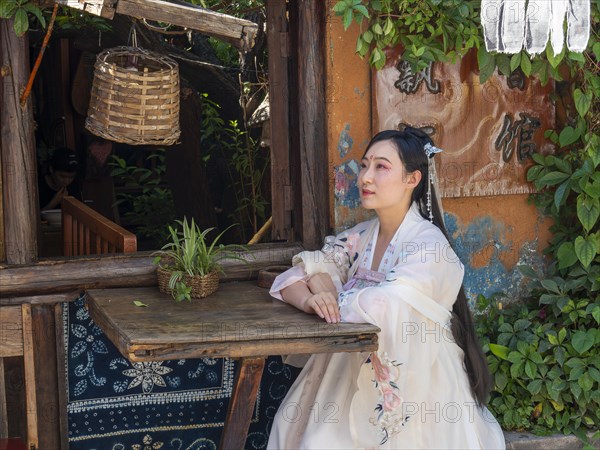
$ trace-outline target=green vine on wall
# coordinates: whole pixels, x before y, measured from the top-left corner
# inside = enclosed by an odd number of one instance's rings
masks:
[[[385,48],[400,45],[404,48],[402,59],[410,63],[414,72],[426,67],[432,62],[454,62],[473,48],[479,48],[482,43],[479,20],[479,13],[476,2],[466,2],[462,0],[436,0],[424,1],[396,0],[341,0],[333,7],[336,14],[341,15],[346,30],[353,21],[359,24],[361,31],[357,41],[356,52],[362,57],[370,54],[369,61],[377,69],[383,68],[386,61]]]
[[[552,218],[552,239],[545,250],[550,259],[547,268],[519,267],[530,282],[530,295],[524,301],[503,307],[501,299],[478,297],[476,312],[480,313],[476,324],[496,383],[489,406],[505,429],[530,430],[544,434],[553,432],[574,433],[587,442],[586,431],[600,429],[600,100],[600,44],[599,40],[600,2],[593,2],[591,14],[591,33],[586,52],[574,53],[564,49],[557,56],[549,43],[544,53],[533,56],[524,51],[513,55],[486,52],[480,21],[480,3],[449,0],[423,0],[418,2],[403,0],[340,0],[333,6],[347,30],[354,21],[360,28],[355,52],[362,57],[368,56],[370,64],[379,70],[386,64],[386,47],[402,46],[401,60],[408,61],[415,72],[434,62],[453,63],[471,50],[476,50],[480,80],[482,84],[495,73],[508,76],[518,69],[527,77],[536,77],[544,86],[552,80],[555,84],[553,99],[566,112],[561,116],[559,128],[545,131],[545,136],[556,144],[554,155],[533,155],[534,165],[528,170],[527,178],[538,190],[531,198],[543,214]]]

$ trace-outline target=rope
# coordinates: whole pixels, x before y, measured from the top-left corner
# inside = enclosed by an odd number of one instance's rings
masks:
[[[186,29],[175,31],[177,30],[167,30],[168,27],[173,25],[169,24],[165,27],[161,27],[148,23],[147,19],[143,18],[142,23],[150,30],[166,35],[180,35],[187,34],[189,31]]]

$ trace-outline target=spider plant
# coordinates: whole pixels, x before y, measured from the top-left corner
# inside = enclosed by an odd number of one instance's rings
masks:
[[[207,237],[215,228],[209,228],[202,231],[192,218],[189,223],[185,217],[182,221],[176,221],[180,227],[168,226],[169,241],[162,247],[153,263],[170,272],[169,287],[175,300],[191,300],[191,289],[185,284],[185,275],[192,276],[205,276],[215,271],[223,273],[221,263],[223,259],[233,259],[247,262],[239,253],[247,251],[247,248],[241,245],[233,244],[224,245],[219,243],[222,236],[232,225],[221,232],[212,241]]]

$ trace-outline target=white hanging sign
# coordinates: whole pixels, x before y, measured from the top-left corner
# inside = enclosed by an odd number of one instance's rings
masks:
[[[490,52],[497,52],[513,54],[520,52],[523,48],[530,54],[538,54],[544,51],[549,39],[555,56],[562,52],[565,39],[564,25],[565,17],[567,21],[566,40],[567,48],[573,52],[582,52],[586,49],[590,31],[590,0],[481,0],[481,21],[483,25],[486,49]]]

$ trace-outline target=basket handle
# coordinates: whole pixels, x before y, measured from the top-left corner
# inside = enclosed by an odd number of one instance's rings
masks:
[[[135,20],[132,24],[128,39],[128,46],[131,41],[131,46],[136,49],[138,48],[136,25]],[[138,55],[128,55],[126,65],[126,67],[132,67],[137,68],[138,62]]]

